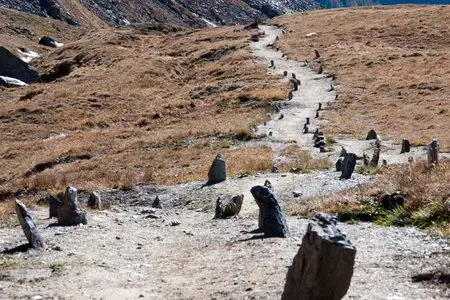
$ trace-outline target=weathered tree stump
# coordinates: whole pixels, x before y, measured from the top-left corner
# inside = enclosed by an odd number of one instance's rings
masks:
[[[58,224],[62,226],[73,226],[81,224],[87,224],[86,214],[80,207],[79,203],[77,199],[77,190],[73,187],[70,186],[66,188],[61,205],[58,206],[57,213]]]
[[[161,209],[163,208],[162,203],[162,202],[158,196],[156,196],[152,204],[152,208],[156,208]]]
[[[366,140],[378,139],[377,138],[377,134],[373,129],[369,131],[367,135]]]
[[[342,169],[342,163],[343,159],[341,158],[339,158],[336,162],[335,167],[337,172],[340,172]]]
[[[320,54],[319,54],[318,50],[314,50],[315,54],[315,59],[316,59],[320,58]]]
[[[374,150],[371,161],[370,160],[370,164],[372,167],[376,167],[378,166],[381,149],[381,140],[377,138],[374,144]]]
[[[292,82],[293,87],[292,91],[297,91],[298,89],[298,84],[297,80],[293,79],[290,79],[291,84]]]
[[[49,218],[56,218],[57,216],[57,209],[61,202],[58,198],[52,195],[50,195],[49,198]]]
[[[225,195],[217,198],[216,202],[216,206],[214,219],[223,219],[238,215],[241,209],[244,197],[244,195],[240,194],[242,195],[234,195],[236,196],[229,195]]]
[[[400,154],[401,153],[409,153],[410,151],[410,144],[409,140],[408,140],[404,138],[402,140],[402,145]]]
[[[357,156],[353,153],[347,153],[342,163],[342,170],[341,174],[340,179],[350,179],[354,170],[355,169]]]
[[[427,147],[427,152],[428,166],[430,167],[433,165],[438,164],[438,144],[436,139],[433,139],[429,145]]]
[[[94,191],[90,193],[87,204],[88,206],[89,207],[95,209],[101,209],[101,205],[102,206],[100,193],[98,191]]]
[[[303,238],[300,248],[288,270],[285,285],[281,300],[337,300],[342,299],[347,292],[350,285],[353,272],[356,253],[356,248],[336,226],[336,219],[329,215],[322,213],[318,213],[308,225],[307,232]]]
[[[15,208],[20,224],[27,239],[31,247],[37,249],[44,249],[45,245],[44,241],[37,228],[34,222],[33,218],[28,212],[25,205],[20,201],[16,199],[15,202]]]
[[[264,237],[287,237],[289,233],[286,221],[277,200],[276,199],[269,188],[264,186],[253,186],[250,191],[254,198],[259,208],[259,229],[264,233]]]
[[[209,170],[208,175],[208,180],[207,185],[210,185],[218,183],[226,180],[226,165],[220,153],[215,157],[215,158]]]

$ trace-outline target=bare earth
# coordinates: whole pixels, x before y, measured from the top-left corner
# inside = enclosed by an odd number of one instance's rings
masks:
[[[47,208],[36,208],[32,212],[48,246],[44,252],[31,251],[0,255],[0,299],[29,299],[38,294],[46,299],[135,299],[141,297],[145,299],[276,299],[281,297],[287,269],[298,249],[308,221],[292,217],[287,217],[291,235],[288,239],[247,239],[253,236],[245,232],[257,228],[257,207],[249,193],[250,188],[269,179],[272,183],[278,198],[283,205],[288,201],[310,201],[305,198],[331,193],[354,186],[371,178],[357,174],[349,181],[340,181],[337,174],[330,169],[309,174],[259,174],[243,178],[230,178],[225,182],[201,189],[201,182],[172,186],[138,186],[130,191],[109,191],[102,194],[105,203],[110,203],[111,207],[102,211],[88,211],[88,226],[65,227],[49,226],[54,220],[47,220]],[[355,271],[346,299],[443,299],[450,296],[450,292],[439,286],[411,283],[410,275],[450,263],[448,240],[431,237],[413,228],[389,228],[368,224],[347,225],[339,224],[357,248]],[[265,27],[266,38],[253,45],[254,54],[264,60],[275,59],[276,72],[294,71],[302,82],[300,90],[283,110],[286,118],[278,121],[278,116],[257,131],[273,130],[273,136],[263,141],[275,150],[275,160],[280,159],[279,152],[289,140],[294,139],[299,145],[310,148],[310,136],[300,136],[305,117],[313,114],[318,101],[330,101],[335,95],[326,91],[328,79],[313,80],[314,73],[292,61],[281,61],[281,55],[263,46],[275,38],[279,31],[272,27]],[[212,220],[215,198],[225,193],[242,193],[246,196],[240,217],[226,220]],[[25,239],[19,226],[0,229],[0,250],[11,249],[23,243]],[[157,194],[162,198],[164,209],[155,211],[150,208],[151,202]],[[292,198],[292,190],[303,192],[303,198]],[[316,155],[328,155],[334,159],[337,152]],[[84,194],[80,196],[83,203],[86,199]]]

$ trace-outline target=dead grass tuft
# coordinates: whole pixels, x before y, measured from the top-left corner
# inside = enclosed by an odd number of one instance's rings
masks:
[[[328,158],[314,158],[309,151],[302,149],[297,145],[289,145],[283,150],[282,154],[285,159],[279,166],[280,172],[292,172],[290,171],[299,172],[308,172],[315,169],[327,169],[331,167],[331,163]]]

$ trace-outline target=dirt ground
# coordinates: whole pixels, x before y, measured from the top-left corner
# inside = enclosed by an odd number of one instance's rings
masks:
[[[308,201],[310,197],[333,193],[371,180],[370,176],[358,174],[348,181],[339,180],[339,174],[330,169],[304,174],[256,174],[241,178],[230,178],[225,182],[201,189],[202,181],[172,186],[142,185],[127,191],[104,191],[101,195],[108,207],[101,211],[88,211],[88,225],[72,227],[47,226],[55,221],[47,219],[47,208],[36,207],[32,212],[47,244],[46,251],[16,252],[12,254],[0,254],[0,298],[13,299],[67,299],[278,299],[282,294],[287,269],[300,245],[308,220],[291,217],[287,218],[290,234],[290,238],[251,239],[249,232],[257,227],[257,207],[249,192],[251,186],[263,184],[266,179],[272,182],[277,197],[284,207],[289,201]],[[354,274],[346,299],[444,299],[450,296],[449,289],[441,285],[413,283],[410,275],[450,265],[450,247],[447,239],[435,238],[413,228],[381,227],[368,223],[338,225],[356,246],[357,252]],[[273,135],[264,141],[274,149],[275,162],[281,158],[282,148],[289,144],[282,138],[294,133],[288,130],[301,130],[304,120],[292,117],[297,113],[304,117],[315,112],[306,106],[294,105],[302,93],[298,93],[291,103],[284,109],[285,119],[295,122],[288,125],[275,117],[264,127],[259,127],[257,131],[273,130]],[[239,217],[225,220],[212,220],[216,197],[227,193],[244,194],[244,203]],[[0,229],[0,250],[11,249],[23,243],[25,239],[20,228],[14,223]],[[273,40],[278,32],[276,28],[266,27],[266,38],[254,45],[254,49],[263,49],[260,59],[266,62],[273,56],[282,54],[263,47],[264,43]],[[313,85],[308,84],[312,71],[298,71],[306,94]],[[150,209],[151,202],[158,195],[162,199],[164,209]],[[335,158],[336,152],[313,155]],[[293,198],[292,191],[302,191],[302,198]],[[80,200],[84,203],[87,197],[81,193]],[[318,79],[326,87],[326,78]],[[306,141],[306,137],[301,137],[298,142]],[[287,129],[287,134],[276,135]]]

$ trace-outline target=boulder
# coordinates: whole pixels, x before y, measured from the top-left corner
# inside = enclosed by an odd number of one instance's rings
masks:
[[[356,248],[336,226],[336,218],[323,213],[318,213],[308,225],[306,234],[304,236],[300,248],[288,270],[284,289],[281,300],[335,300],[342,299],[347,292],[350,285],[353,272],[356,253]]]
[[[353,153],[347,153],[342,163],[342,167],[340,179],[350,179],[354,170],[355,169],[357,156]]]
[[[207,185],[215,184],[226,180],[226,166],[225,162],[221,156],[221,154],[217,154],[209,170],[208,175],[208,180]]]
[[[259,208],[259,229],[264,235],[264,237],[287,237],[289,233],[285,217],[282,212],[278,202],[273,194],[269,188],[264,186],[253,186],[250,191],[254,198]]]
[[[0,47],[0,76],[7,77],[21,81],[28,84],[35,82],[40,82],[41,78],[39,72],[7,49],[1,46]],[[7,79],[3,79],[4,81],[9,80]]]
[[[369,131],[367,135],[366,140],[370,140],[375,139],[377,138],[377,134],[373,129]]]
[[[61,43],[56,42],[54,39],[48,36],[44,36],[40,38],[39,44],[54,48],[61,47],[64,45]]]
[[[5,76],[0,76],[0,86],[11,87],[23,87],[28,86],[28,84],[18,79]]]
[[[162,203],[162,202],[158,196],[157,195],[152,204],[152,208],[157,208],[161,209],[163,208]]]
[[[427,152],[428,166],[431,166],[438,163],[438,144],[436,139],[433,139],[429,145],[427,147]]]
[[[242,195],[234,195],[236,196],[228,195],[222,196],[217,198],[216,202],[216,206],[214,219],[223,219],[238,215],[241,209],[244,197],[244,195],[240,194]]]
[[[258,22],[256,21],[248,25],[244,26],[244,28],[242,29],[247,30],[258,29]]]
[[[33,218],[28,212],[25,205],[19,200],[15,200],[15,208],[20,224],[27,239],[31,247],[37,249],[43,249],[45,246],[43,239],[38,230],[34,222]]]
[[[93,209],[101,209],[102,204],[101,203],[101,197],[99,192],[95,191],[94,191],[90,193],[89,196],[87,204],[88,206],[89,207]]]
[[[62,226],[73,226],[81,224],[87,224],[86,214],[80,207],[77,197],[77,190],[72,186],[67,187],[63,197],[62,203],[58,206],[57,211],[57,216],[58,224]]]

